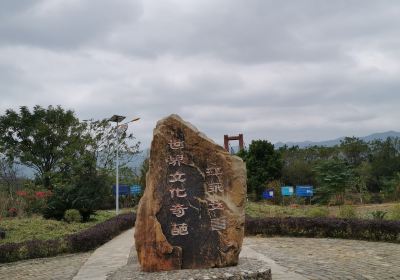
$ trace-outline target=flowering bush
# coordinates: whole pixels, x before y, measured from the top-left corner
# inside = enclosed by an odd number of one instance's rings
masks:
[[[16,191],[16,195],[22,197],[26,197],[27,196],[27,192],[25,191]]]
[[[18,200],[24,205],[24,209],[26,213],[30,214],[35,213],[41,213],[46,206],[47,202],[47,198],[48,198],[53,194],[49,191],[17,191],[16,194],[18,196]]]

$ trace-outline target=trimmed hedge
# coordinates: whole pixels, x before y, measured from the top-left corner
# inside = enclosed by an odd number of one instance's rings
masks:
[[[400,221],[369,220],[353,219],[325,218],[288,217],[284,218],[279,218],[271,217],[258,219],[254,218],[246,217],[246,224],[245,229],[247,235],[255,235],[259,234],[267,236],[288,236],[301,237],[332,238],[353,239],[373,241],[382,241],[400,243]]]
[[[108,220],[98,224],[90,228],[77,233],[68,235],[63,238],[50,240],[32,240],[19,243],[7,243],[0,246],[0,263],[11,262],[26,259],[49,257],[64,253],[86,252],[94,249],[110,240],[122,232],[133,227],[136,219],[135,214],[131,213],[129,214],[121,214]]]
[[[355,239],[373,241],[382,241],[400,243],[400,221],[369,220],[351,219],[327,218],[315,218],[295,217],[277,218],[273,217],[261,218],[253,218],[246,216],[245,231],[247,235],[283,236],[329,238]],[[136,218],[135,214],[131,213],[129,214],[122,214],[94,226],[81,232],[65,236],[64,238],[51,240],[34,240],[17,243],[9,243],[0,245],[0,263],[16,261],[25,259],[49,257],[64,253],[72,253],[90,251],[105,243],[122,232],[134,226]]]

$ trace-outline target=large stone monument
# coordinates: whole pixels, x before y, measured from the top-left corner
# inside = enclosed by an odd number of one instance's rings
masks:
[[[138,257],[142,270],[149,272],[167,270],[205,268],[232,266],[237,264],[244,234],[244,212],[246,192],[246,172],[245,165],[239,157],[233,156],[197,130],[194,126],[184,121],[178,115],[172,115],[159,121],[154,131],[150,155],[150,164],[145,192],[139,204],[135,228],[135,241]]]

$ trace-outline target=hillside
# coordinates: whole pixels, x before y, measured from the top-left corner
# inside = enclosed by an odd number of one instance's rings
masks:
[[[315,142],[311,141],[293,142],[278,142],[274,144],[276,149],[284,146],[285,145],[290,146],[288,147],[294,146],[298,146],[301,148],[303,148],[311,146],[322,146],[331,147],[337,145],[341,144],[339,143],[346,137],[341,137],[335,139]],[[400,132],[392,131],[386,131],[388,132],[376,133],[362,137],[357,137],[359,138],[366,142],[369,142],[375,140],[384,140],[388,138],[389,137],[399,137],[400,139]]]

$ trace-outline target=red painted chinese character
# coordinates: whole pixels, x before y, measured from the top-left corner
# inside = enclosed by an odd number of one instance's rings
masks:
[[[172,165],[175,166],[177,165],[180,166],[182,162],[183,164],[184,158],[183,154],[181,155],[171,156],[171,155],[169,156],[167,161],[169,165]]]
[[[206,175],[209,176],[217,176],[222,175],[222,171],[221,168],[217,167],[211,167],[206,169]]]
[[[179,198],[182,198],[187,196],[187,194],[185,188],[171,188],[169,189],[171,196],[171,198],[174,198],[175,196]]]
[[[173,205],[170,209],[171,213],[177,217],[181,217],[185,215],[185,210],[189,208],[188,207],[184,207],[184,205],[180,204],[177,204]]]
[[[219,210],[223,210],[224,208],[224,204],[220,201],[209,201],[208,203],[209,211]]]
[[[213,183],[209,183],[207,184],[208,186],[208,192],[213,193],[224,192],[224,188],[222,184],[217,182]]]
[[[183,149],[184,147],[184,141],[174,140],[176,141],[170,140],[168,144],[169,144],[169,147],[173,150]]]
[[[188,235],[188,225],[186,223],[178,224],[173,223],[172,226],[171,231],[171,235],[175,236],[182,235]]]
[[[169,177],[170,177],[169,181],[170,183],[179,182],[185,182],[186,180],[186,178],[182,178],[185,176],[185,173],[178,171],[177,170],[174,174],[170,174]]]

